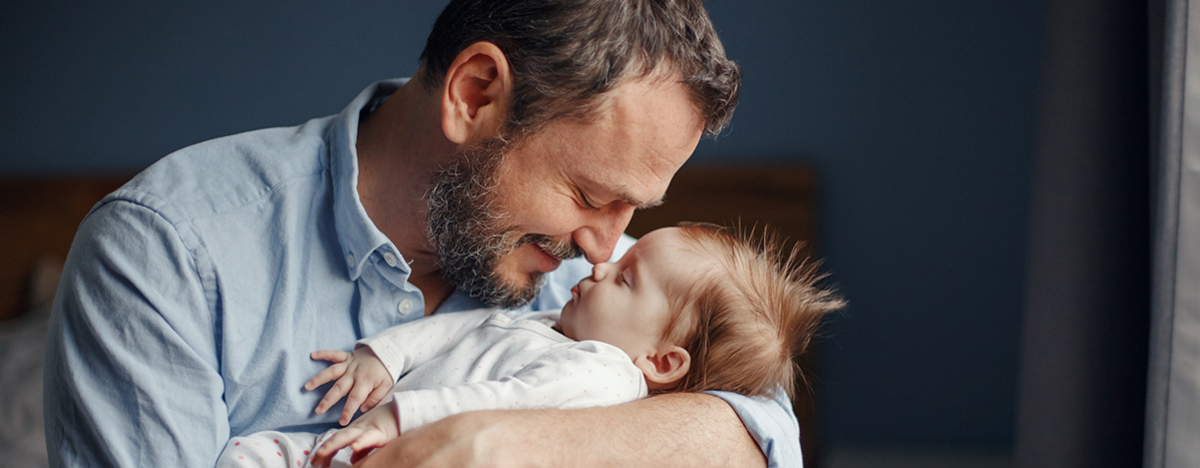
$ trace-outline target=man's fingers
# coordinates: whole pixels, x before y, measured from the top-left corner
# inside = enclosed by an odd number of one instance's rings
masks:
[[[339,363],[343,362],[350,358],[351,354],[344,351],[332,350],[319,350],[310,354],[310,358],[316,360],[333,361],[331,362]]]
[[[306,391],[310,391],[319,387],[330,381],[341,378],[345,373],[347,366],[345,363],[339,363],[328,367],[320,372],[306,383],[304,387]]]

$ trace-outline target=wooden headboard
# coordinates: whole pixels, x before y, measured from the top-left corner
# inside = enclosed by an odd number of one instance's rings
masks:
[[[815,197],[815,178],[812,170],[805,166],[787,165],[716,165],[688,164],[673,179],[664,206],[636,213],[627,231],[632,235],[640,236],[653,229],[676,224],[681,221],[704,221],[727,225],[738,223],[745,227],[769,225],[792,242],[804,241],[808,252],[813,252],[816,226]],[[0,320],[15,316],[24,310],[28,277],[35,264],[42,258],[65,259],[75,231],[84,216],[96,202],[128,180],[129,176],[99,176],[95,177],[64,177],[29,179],[0,179],[0,241],[6,247],[0,257]],[[814,389],[812,393],[801,392],[794,405],[804,436],[802,440],[806,466],[818,468],[820,432],[815,420],[814,409],[818,396]],[[800,363],[807,373],[813,374],[816,352],[815,348]]]
[[[815,210],[815,178],[811,167],[798,165],[709,165],[695,164],[684,167],[674,176],[663,206],[636,213],[626,232],[637,238],[656,228],[673,225],[683,221],[709,222],[724,225],[741,224],[744,228],[769,226],[787,239],[787,249],[797,242],[804,242],[803,251],[810,256],[815,246],[816,215]]]
[[[48,177],[21,179],[0,179],[0,242],[5,248],[0,250],[0,320],[16,316],[24,312],[29,301],[27,294],[29,276],[40,259],[65,260],[75,232],[83,218],[94,204],[128,180],[129,176],[101,176],[89,177],[77,176],[73,177]]]

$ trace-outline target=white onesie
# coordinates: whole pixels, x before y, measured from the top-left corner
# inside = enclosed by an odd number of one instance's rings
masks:
[[[388,398],[395,400],[401,434],[420,426],[456,413],[489,409],[574,408],[612,405],[635,400],[648,394],[644,377],[625,352],[614,346],[598,341],[573,341],[551,328],[557,321],[559,311],[535,312],[510,317],[495,309],[481,309],[476,311],[440,314],[394,327],[358,342],[358,346],[368,346],[380,359],[397,382]],[[309,452],[331,435],[332,431],[321,435],[266,432],[230,439],[217,466],[307,466]],[[334,466],[348,464],[350,450],[342,450],[335,459]]]

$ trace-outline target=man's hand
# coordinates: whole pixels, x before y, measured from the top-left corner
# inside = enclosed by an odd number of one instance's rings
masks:
[[[394,404],[386,404],[374,408],[366,413],[347,427],[336,432],[315,451],[311,460],[312,466],[328,467],[334,455],[340,450],[348,446],[353,450],[351,461],[356,462],[362,459],[372,450],[382,446],[399,435],[399,424],[395,409]]]
[[[338,379],[319,403],[315,411],[318,414],[323,414],[344,396],[348,397],[339,421],[344,426],[348,424],[355,413],[361,407],[364,412],[369,411],[385,398],[394,383],[384,364],[379,360],[369,348],[363,346],[355,350],[353,354],[342,351],[326,350],[316,351],[310,355],[311,359],[330,361],[335,363],[312,378],[304,386],[305,390],[310,391],[330,381]]]
[[[355,465],[362,468],[555,467],[619,467],[640,466],[673,467],[762,467],[767,461],[731,407],[719,398],[698,394],[671,394],[611,407],[570,410],[504,410],[461,413],[415,429],[394,440]]]

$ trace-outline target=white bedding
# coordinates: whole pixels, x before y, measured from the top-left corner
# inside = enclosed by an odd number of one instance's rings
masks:
[[[48,466],[44,437],[42,385],[45,342],[49,309],[48,305],[30,311],[18,319],[0,322],[0,468],[35,468]]]

